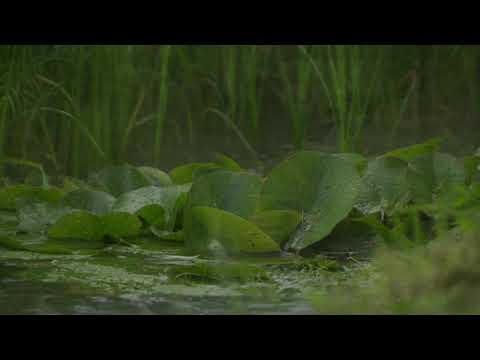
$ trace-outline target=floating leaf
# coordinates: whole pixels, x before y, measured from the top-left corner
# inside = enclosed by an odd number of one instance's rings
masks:
[[[151,185],[164,187],[165,186],[169,186],[173,185],[173,183],[169,175],[166,173],[158,169],[150,167],[139,167],[138,170],[150,181]]]
[[[164,229],[166,226],[166,213],[163,207],[154,204],[152,205],[148,205],[142,208],[135,213],[137,216],[144,220],[147,224],[156,226],[159,228]]]
[[[193,185],[189,196],[188,205],[190,207],[200,206],[217,208],[237,215],[246,219],[252,216],[255,212],[262,185],[262,179],[255,175],[244,172],[234,172],[223,170],[200,177]]]
[[[440,138],[436,138],[422,144],[418,144],[408,147],[396,150],[388,153],[383,156],[388,157],[392,157],[400,159],[404,161],[409,162],[419,157],[424,155],[433,153],[437,151],[443,141],[444,140]]]
[[[216,153],[215,156],[215,163],[219,166],[227,170],[234,171],[243,171],[243,170],[239,164],[232,159],[220,153]]]
[[[142,224],[136,216],[125,213],[113,213],[102,216],[98,216],[92,213],[77,211],[61,218],[54,226],[50,228],[48,234],[51,238],[58,239],[77,239],[91,241],[101,241],[105,236],[109,236],[117,238],[129,237],[139,235]]]
[[[111,213],[100,217],[100,227],[99,231],[102,236],[111,236],[117,238],[122,238],[131,237],[139,235],[142,225],[137,217],[127,213]]]
[[[278,244],[282,246],[288,241],[289,237],[295,230],[302,221],[302,217],[297,211],[286,211],[270,211],[258,213],[251,218],[251,222],[268,235]]]
[[[76,211],[76,212],[63,216],[56,224],[49,229],[48,234],[51,237],[55,239],[70,239],[91,240],[98,241],[102,240],[104,234],[101,229],[100,221],[99,217],[91,213]]]
[[[216,170],[221,168],[217,164],[211,163],[195,163],[191,164],[180,166],[172,170],[169,175],[175,185],[183,185],[193,183],[197,172],[202,171],[208,170],[206,171]]]
[[[412,243],[406,236],[400,228],[398,227],[391,229],[385,225],[374,216],[369,216],[364,218],[356,219],[352,220],[352,221],[360,223],[367,225],[381,237],[387,246],[407,249],[412,247]]]
[[[5,236],[0,236],[0,245],[8,249],[15,250],[46,254],[62,255],[75,253],[90,254],[94,254],[96,249],[97,250],[101,249],[104,245],[98,242],[85,241],[76,239],[53,239],[41,234],[25,234],[27,235]]]
[[[185,241],[185,236],[184,231],[173,232],[163,231],[158,228],[152,225],[151,229],[152,233],[161,240],[173,242],[184,243]]]
[[[18,185],[1,188],[0,191],[0,209],[7,210],[15,210],[17,207],[17,201],[21,199],[33,202],[36,201],[40,202],[57,203],[64,194],[60,189],[51,187],[49,188],[37,187],[26,185]]]
[[[422,156],[411,162],[409,167],[408,178],[413,200],[418,203],[431,203],[437,193],[450,187],[464,184],[466,177],[464,164],[451,155],[439,153],[435,153]]]
[[[302,152],[293,156],[273,170],[264,185],[260,199],[259,211],[280,210],[292,210],[309,215],[310,224],[300,237],[296,237],[293,241],[289,243],[289,247],[295,250],[300,250],[313,244],[325,238],[352,210],[359,191],[360,179],[356,162],[334,156],[316,152]]]
[[[47,203],[32,203],[21,208],[18,212],[19,223],[17,229],[22,232],[26,232],[30,233],[35,232],[43,232],[49,227],[53,225],[63,216],[73,211],[71,208]]]
[[[189,186],[174,186],[161,188],[159,187],[150,186],[127,193],[119,197],[113,207],[113,211],[118,212],[124,212],[132,214],[136,214],[137,213],[147,206],[156,205],[162,207],[165,212],[165,220],[166,230],[173,230],[176,222],[177,200],[185,193],[189,191]]]
[[[105,214],[111,211],[116,200],[113,196],[105,192],[83,189],[85,190],[77,190],[69,193],[60,201],[63,206],[69,207],[80,210],[91,212],[97,214]]]
[[[249,253],[272,253],[281,251],[278,244],[256,226],[252,223],[236,215],[218,209],[207,207],[193,207],[191,211],[187,227],[185,230],[186,242],[188,249],[195,251],[212,251],[213,248],[219,245],[230,254]]]
[[[391,213],[395,209],[400,206],[406,205],[409,199],[410,190],[407,178],[408,168],[408,163],[397,158],[381,157],[369,162],[366,172],[362,179],[359,195],[355,205],[355,207],[365,215],[381,212]]]
[[[109,167],[91,176],[90,181],[92,184],[97,186],[102,190],[116,197],[128,192],[144,187],[150,186],[151,184],[150,180],[140,171],[135,167],[128,165],[124,165],[122,166],[115,166]]]

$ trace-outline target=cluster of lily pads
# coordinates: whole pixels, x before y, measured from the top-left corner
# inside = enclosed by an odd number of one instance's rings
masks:
[[[428,213],[446,189],[473,189],[479,181],[480,153],[461,159],[438,151],[441,140],[433,140],[426,143],[394,151],[369,160],[358,154],[330,154],[312,151],[306,151],[293,154],[264,177],[242,169],[234,160],[218,154],[213,162],[190,164],[178,167],[167,173],[155,168],[125,165],[110,167],[92,175],[85,181],[66,178],[60,186],[52,186],[45,180],[41,186],[22,184],[0,188],[0,246],[17,250],[50,253],[68,253],[102,249],[112,244],[122,244],[126,246],[142,246],[142,239],[148,238],[150,242],[171,242],[183,244],[187,251],[196,254],[233,255],[290,252],[300,253],[305,250],[320,246],[326,239],[335,240],[336,235],[349,236],[349,230],[360,224],[372,235],[387,242],[409,242],[408,233],[392,220],[404,215],[408,209],[419,208]]]

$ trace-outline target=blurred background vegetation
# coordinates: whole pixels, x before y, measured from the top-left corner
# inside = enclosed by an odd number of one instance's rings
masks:
[[[188,161],[203,161],[210,152],[221,151],[237,159],[245,166],[253,166],[259,160],[283,156],[282,152],[311,148],[338,151],[358,151],[369,154],[415,143],[434,136],[447,136],[449,151],[468,154],[478,147],[476,129],[480,111],[480,51],[478,46],[440,45],[116,45],[0,45],[0,156],[41,162],[49,172],[77,176],[83,176],[106,165],[127,162],[137,165],[152,165],[167,169]]]

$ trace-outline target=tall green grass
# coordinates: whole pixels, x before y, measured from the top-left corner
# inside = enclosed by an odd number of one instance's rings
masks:
[[[384,143],[401,142],[399,136],[407,132],[412,135],[412,142],[418,141],[428,129],[474,124],[480,114],[479,95],[480,54],[478,46],[349,45],[19,45],[1,45],[0,50],[0,156],[42,162],[49,171],[79,176],[107,164],[139,161],[160,166],[173,154],[195,153],[195,149],[211,146],[214,152],[221,146],[231,152],[237,145],[256,158],[263,142],[282,137],[281,129],[291,129],[289,138],[298,150],[306,148],[310,141],[320,141],[325,135],[311,131],[322,124],[335,123],[336,143],[339,151],[358,151],[368,144],[364,134],[372,130],[385,134]]]

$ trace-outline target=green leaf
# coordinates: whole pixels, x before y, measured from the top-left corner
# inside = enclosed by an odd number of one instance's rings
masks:
[[[26,185],[18,185],[1,188],[0,191],[0,209],[7,210],[15,210],[17,207],[17,201],[21,199],[33,202],[36,201],[40,202],[57,203],[64,194],[61,190],[53,187],[49,188],[37,187]]]
[[[73,209],[57,205],[45,203],[31,203],[19,209],[18,214],[19,223],[17,229],[18,231],[30,233],[35,232],[43,232],[53,225],[63,216],[73,211]]]
[[[160,230],[158,227],[152,225],[151,230],[152,232],[155,236],[164,241],[183,243],[185,242],[185,236],[184,231],[171,232],[165,231]]]
[[[104,234],[102,230],[99,217],[94,214],[80,211],[75,212],[64,216],[56,222],[56,224],[49,229],[48,234],[51,238],[58,239],[74,239],[99,241],[102,240]]]
[[[363,176],[359,194],[355,207],[365,215],[368,215],[380,212],[385,212],[389,214],[394,211],[397,207],[402,207],[408,202],[410,194],[409,184],[407,179],[408,165],[405,161],[396,158],[388,157],[381,157],[369,162],[365,175]]]
[[[237,215],[246,219],[252,216],[255,212],[262,185],[262,181],[260,177],[244,172],[234,172],[222,170],[201,177],[195,181],[189,195],[188,206],[193,207],[200,206],[217,208]]]
[[[189,191],[189,186],[174,186],[161,188],[159,187],[150,186],[127,193],[119,197],[113,207],[113,211],[118,212],[123,212],[132,214],[136,214],[145,207],[153,205],[160,206],[164,210],[166,230],[173,231],[176,221],[177,201],[183,194]]]
[[[89,181],[94,185],[99,187],[103,191],[107,192],[113,196],[117,197],[125,193],[152,185],[150,181],[141,171],[134,167],[129,165],[124,165],[122,166],[115,166],[109,167],[95,174],[91,175]]]
[[[358,170],[358,163],[349,159],[343,159],[337,156],[314,152],[302,152],[293,156],[273,170],[264,185],[260,199],[259,211],[280,210],[294,210],[302,214],[308,214],[309,223],[302,235],[289,242],[288,246],[294,250],[300,250],[320,241],[330,234],[337,224],[347,217],[352,209],[358,194],[360,181]]]
[[[142,225],[140,221],[137,217],[127,213],[113,213],[102,216],[99,220],[100,228],[100,233],[102,236],[111,236],[116,238],[120,238],[133,237],[139,235]]]
[[[62,255],[75,253],[90,254],[94,254],[96,250],[100,250],[104,246],[103,243],[79,240],[75,239],[53,239],[41,234],[25,234],[27,235],[5,236],[0,236],[0,245],[8,249],[20,251],[25,251],[37,253],[47,254]]]
[[[135,213],[137,216],[144,220],[147,224],[156,226],[161,229],[166,229],[166,214],[164,208],[158,205],[154,204],[152,205],[148,205],[142,208]]]
[[[351,221],[361,223],[367,225],[381,237],[387,246],[404,249],[412,248],[413,246],[412,242],[409,240],[399,227],[391,229],[385,225],[374,216],[369,216],[362,218],[358,219],[354,219]]]
[[[216,153],[215,156],[215,163],[219,166],[227,170],[234,171],[243,171],[243,170],[239,164],[232,159],[220,153]]]
[[[185,234],[187,247],[191,250],[196,251],[207,251],[214,252],[224,250],[230,254],[253,253],[272,253],[281,251],[278,244],[256,226],[252,223],[236,215],[218,209],[207,207],[195,207],[191,209],[191,214]]]
[[[109,236],[117,238],[130,237],[139,235],[142,224],[136,216],[125,213],[113,213],[101,216],[86,212],[78,211],[62,217],[55,225],[50,228],[48,234],[51,238],[58,239],[76,239],[88,241],[99,241],[103,240],[105,236]]]
[[[148,167],[139,167],[138,170],[150,181],[151,185],[163,187],[173,185],[173,183],[169,175],[166,173],[156,168]]]
[[[90,212],[97,214],[105,214],[111,211],[116,200],[113,196],[105,192],[90,190],[79,190],[73,191],[69,193],[61,200],[61,204],[66,207],[70,207],[74,209],[82,210]]]
[[[436,138],[422,144],[418,144],[408,147],[396,150],[388,153],[383,156],[386,157],[392,157],[400,159],[404,161],[409,162],[421,156],[432,153],[436,152],[440,146],[443,141],[444,140],[440,138]]]
[[[197,172],[202,171],[207,171],[216,170],[221,168],[217,164],[211,163],[192,163],[194,164],[189,164],[177,167],[170,172],[169,175],[175,185],[183,185],[193,183]]]
[[[302,216],[296,211],[281,211],[270,211],[258,213],[251,218],[251,222],[268,235],[278,244],[282,246],[289,240],[289,236],[294,232],[302,220]]]
[[[417,203],[428,203],[432,202],[436,194],[453,186],[464,185],[466,176],[464,164],[451,155],[439,153],[435,153],[422,156],[411,162],[409,167],[408,178],[412,199]]]

